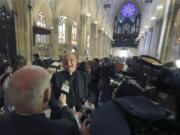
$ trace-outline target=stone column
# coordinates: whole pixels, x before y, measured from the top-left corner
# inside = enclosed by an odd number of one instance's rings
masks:
[[[142,51],[142,49],[143,45],[142,47],[143,38],[141,38],[138,45],[138,55],[140,55]]]
[[[166,12],[165,13],[167,20],[164,20],[167,22],[163,25],[165,25],[164,32],[164,37],[162,38],[160,44],[161,42],[160,46],[161,45],[159,49],[159,57],[164,63],[167,59],[168,55],[168,50],[170,46],[172,32],[173,30],[173,21],[175,17],[175,11],[174,13],[175,9],[175,0],[170,0],[172,1],[167,0],[166,5],[166,10],[165,10]]]
[[[96,41],[95,50],[95,58],[98,58],[99,57],[99,53],[98,42],[98,35],[96,30],[96,36],[95,43]]]
[[[148,44],[148,55],[151,56],[151,44],[152,40],[153,28],[149,28],[149,32],[148,41],[149,39]]]
[[[108,38],[108,47],[107,52],[108,56],[111,55],[111,40],[112,39]]]
[[[147,31],[144,35],[144,39],[143,37],[144,41],[143,45],[144,47],[143,54],[146,55],[147,55],[147,40],[148,36]]]
[[[91,23],[91,35],[90,48],[90,54],[92,59],[96,57],[96,53],[97,51],[96,50],[98,49],[96,44],[97,44],[96,40],[96,36],[97,32],[96,31],[96,27],[97,25],[93,23],[92,25]]]
[[[101,37],[101,41],[100,50],[101,48],[100,53],[100,58],[103,58],[104,56],[104,49],[105,39],[105,35],[103,31],[101,34],[102,39]]]
[[[59,19],[58,18],[54,18],[53,26],[54,26],[52,30],[51,31],[51,40],[53,53],[52,54],[53,59],[58,60],[59,59],[59,55],[62,54],[63,54],[64,47],[63,49],[64,45],[60,45],[58,42],[58,25]]]
[[[159,56],[156,56],[160,59],[162,59],[163,55],[163,49],[165,38],[165,34],[166,36],[165,32],[166,34],[168,27],[167,29],[167,24],[169,17],[168,19],[169,16],[168,15],[169,11],[170,7],[169,9],[171,2],[171,0],[167,0],[165,1],[165,5],[164,9],[165,7],[163,21],[161,32],[160,40],[158,50],[158,54],[157,55]]]
[[[156,23],[157,27],[155,28],[157,28],[157,32],[155,36],[155,40],[154,38],[155,42],[155,57],[158,58],[158,51],[160,39],[161,32],[163,20],[161,19],[157,20]]]
[[[101,47],[102,35],[101,36],[102,31],[100,30],[98,30],[97,33],[97,49],[98,47],[97,51],[98,57],[101,58]]]
[[[153,57],[156,57],[157,51],[156,47],[157,49],[156,45],[157,46],[156,42],[157,44],[158,34],[160,30],[158,29],[160,29],[157,24],[156,21],[153,26],[152,40],[151,43],[150,55]]]
[[[79,55],[79,59],[83,59],[85,57],[86,53],[86,46],[87,42],[86,44],[87,33],[86,35],[87,31],[87,25],[86,27],[87,22],[87,19],[85,15],[81,15],[80,18],[81,18],[81,22],[80,35],[81,39],[80,40],[80,44]]]
[[[13,5],[14,12],[15,18],[15,26],[16,40],[17,50],[17,54],[19,54],[23,56],[27,59],[28,62],[31,62],[31,55],[32,35],[32,30],[31,13],[31,8],[32,8],[29,1],[25,0],[14,0],[12,1]]]
[[[108,38],[108,34],[105,34],[105,44],[104,48],[105,46],[104,50],[105,48],[104,52],[105,52],[104,56],[107,57],[108,57],[108,45],[109,47]]]
[[[150,55],[150,48],[152,36],[152,29],[151,27],[145,35],[146,35],[145,49],[145,53],[146,55]]]

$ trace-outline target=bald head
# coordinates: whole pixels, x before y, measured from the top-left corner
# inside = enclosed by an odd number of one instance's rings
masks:
[[[44,93],[46,90],[50,90],[50,77],[48,72],[44,69],[38,66],[30,65],[29,66],[25,66],[15,72],[14,73],[11,78],[10,81],[8,91],[9,95],[13,105],[18,106],[33,106],[38,105],[43,103]]]
[[[75,54],[73,53],[67,53],[64,57],[63,65],[65,70],[69,72],[70,73],[74,73],[72,72],[76,71],[77,65],[77,59]]]

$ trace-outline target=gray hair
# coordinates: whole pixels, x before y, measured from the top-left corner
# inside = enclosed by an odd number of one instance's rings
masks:
[[[39,74],[38,78],[37,78],[31,82],[30,83],[29,85],[25,87],[27,89],[23,90],[19,90],[12,85],[14,84],[10,81],[9,85],[8,90],[9,97],[12,103],[15,107],[18,106],[30,106],[32,107],[37,105],[41,105],[43,101],[43,95],[46,89],[49,88],[50,90],[50,76],[47,72],[45,75],[45,73],[43,74]],[[42,71],[42,68],[37,66],[31,66],[31,69],[37,72],[40,68]]]

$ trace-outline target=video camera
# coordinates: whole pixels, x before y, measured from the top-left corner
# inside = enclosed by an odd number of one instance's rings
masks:
[[[166,66],[168,65],[163,65],[160,61],[152,57],[143,55],[139,57],[136,57],[130,62],[126,71],[122,71],[113,75],[117,77],[114,77],[110,76],[110,86],[114,86],[117,90],[115,96],[115,98],[130,96],[142,96],[147,98],[148,99],[152,100],[153,103],[155,98],[156,100],[154,101],[162,107],[161,100],[158,96],[160,95],[158,94],[164,93],[168,95],[173,96],[174,102],[176,109],[174,113],[170,111],[168,107],[163,105],[164,109],[165,109],[169,110],[168,115],[175,114],[176,111],[176,119],[164,122],[164,123],[168,124],[166,125],[162,124],[162,129],[164,130],[167,125],[171,125],[178,126],[180,125],[180,69],[176,68],[170,68]],[[171,127],[171,129],[176,129],[172,127],[174,126],[169,127],[169,131]],[[170,101],[165,101],[166,104]]]

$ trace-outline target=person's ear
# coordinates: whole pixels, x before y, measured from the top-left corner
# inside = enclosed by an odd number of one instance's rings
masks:
[[[49,102],[51,96],[51,92],[49,88],[47,88],[44,93],[43,104],[44,102],[44,104]]]

